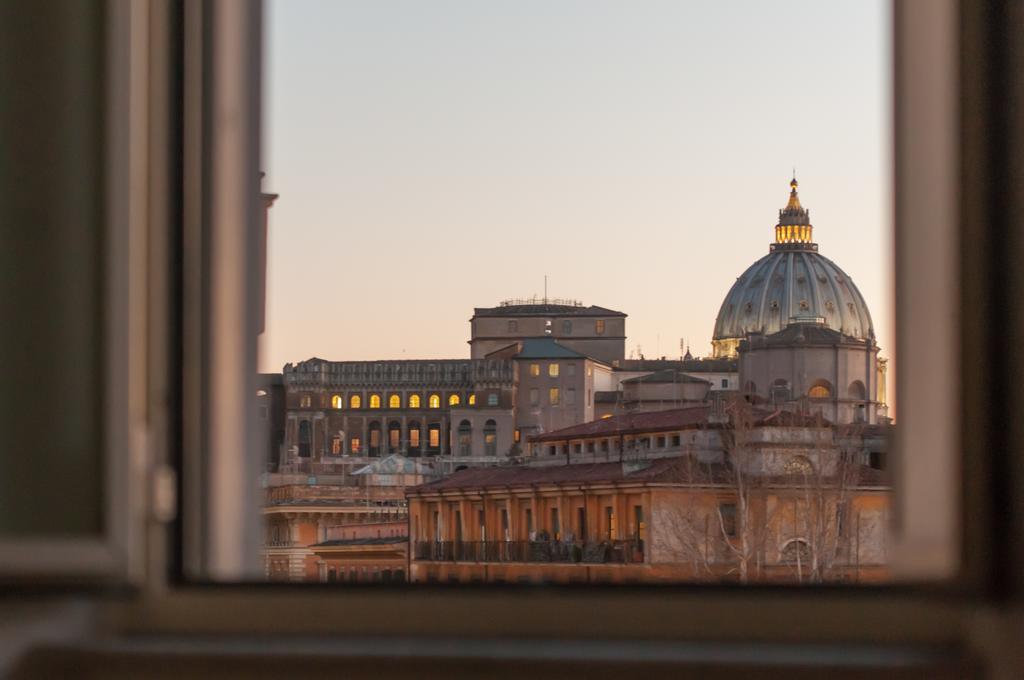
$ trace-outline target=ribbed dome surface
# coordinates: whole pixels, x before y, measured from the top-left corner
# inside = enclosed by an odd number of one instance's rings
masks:
[[[862,295],[848,275],[830,260],[810,249],[777,249],[755,262],[737,280],[725,297],[716,320],[713,341],[738,340],[753,332],[769,334],[783,330],[794,317],[820,317],[828,327],[858,339],[874,339],[874,331],[869,311]]]

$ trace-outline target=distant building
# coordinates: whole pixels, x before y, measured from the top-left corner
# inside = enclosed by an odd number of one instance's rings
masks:
[[[791,413],[754,409],[741,446],[736,444],[736,426],[708,406],[621,416],[542,435],[532,440],[530,465],[492,469],[467,469],[407,491],[410,518],[411,578],[412,582],[590,582],[641,583],[703,580],[873,582],[887,579],[885,538],[891,491],[883,471],[873,468],[860,446],[847,449],[854,436],[820,421]]]
[[[405,582],[407,578],[408,550],[408,522],[404,520],[396,522],[384,522],[332,527],[328,529],[326,539],[310,547],[318,570],[318,581],[324,583],[392,583]]]
[[[471,337],[469,341],[472,359],[482,358],[522,340],[549,338],[574,351],[609,365],[625,358],[625,313],[597,306],[585,306],[578,301],[552,300],[545,298],[534,298],[522,300],[509,300],[496,307],[475,309],[471,320]]]
[[[820,413],[832,421],[877,423],[888,414],[885,402],[886,362],[878,357],[875,333],[867,304],[850,276],[832,261],[819,254],[807,208],[801,206],[794,177],[788,203],[780,212],[769,253],[755,262],[739,276],[722,303],[714,327],[712,344],[715,357],[738,357],[740,388],[744,393],[791,408]]]

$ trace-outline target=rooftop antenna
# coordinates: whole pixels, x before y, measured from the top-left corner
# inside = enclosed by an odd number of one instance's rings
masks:
[[[544,304],[546,305],[548,301],[547,280],[548,278],[546,274],[544,276]]]

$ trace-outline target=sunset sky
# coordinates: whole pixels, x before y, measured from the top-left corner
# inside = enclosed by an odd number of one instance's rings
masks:
[[[334,360],[467,357],[472,308],[542,293],[545,273],[551,294],[627,312],[627,354],[641,345],[645,356],[678,356],[682,337],[696,355],[708,355],[716,313],[729,287],[768,247],[794,165],[822,254],[837,262],[860,288],[871,310],[883,356],[892,357],[889,16],[883,0],[836,2],[530,1],[270,0],[267,11],[265,189],[282,195],[270,215],[268,327],[261,346],[261,371],[280,371],[283,364],[317,356]]]

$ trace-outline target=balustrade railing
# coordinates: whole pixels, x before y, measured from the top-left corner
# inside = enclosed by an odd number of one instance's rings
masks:
[[[419,541],[414,544],[414,559],[421,561],[444,562],[495,562],[629,564],[643,563],[645,558],[643,541],[631,540],[572,543],[557,541],[492,541],[470,542],[446,541]]]

